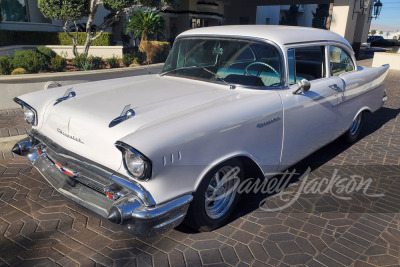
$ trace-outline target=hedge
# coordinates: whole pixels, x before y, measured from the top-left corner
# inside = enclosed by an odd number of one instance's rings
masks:
[[[26,31],[20,31],[0,30],[0,46],[19,45],[72,45],[72,41],[70,37],[64,32],[48,32]],[[100,37],[93,41],[92,46],[108,46],[112,45],[112,34],[105,31]],[[78,38],[78,45],[84,45],[86,34],[85,32],[80,32]]]

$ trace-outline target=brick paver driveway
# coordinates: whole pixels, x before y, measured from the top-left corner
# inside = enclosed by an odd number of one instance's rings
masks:
[[[207,233],[194,233],[182,226],[154,238],[138,239],[122,232],[106,220],[68,201],[49,186],[24,158],[0,159],[0,265],[31,265],[35,264],[71,266],[78,265],[176,266],[221,265],[242,266],[281,265],[338,266],[343,265],[370,266],[400,266],[400,169],[399,165],[400,151],[400,71],[391,71],[386,81],[389,99],[383,108],[369,117],[361,140],[352,146],[346,146],[336,141],[313,154],[296,166],[299,173],[303,173],[309,165],[313,168],[308,178],[293,183],[283,191],[286,195],[271,195],[260,209],[259,202],[267,196],[260,194],[245,196],[230,223],[218,230]],[[321,194],[311,192],[295,195],[307,181],[316,186],[326,178],[330,179],[335,174],[350,181],[360,178],[370,178],[369,188],[350,188],[334,187]],[[284,205],[288,199],[294,199],[293,204],[281,211],[266,211],[265,209]],[[328,185],[323,183],[321,189],[328,189]]]

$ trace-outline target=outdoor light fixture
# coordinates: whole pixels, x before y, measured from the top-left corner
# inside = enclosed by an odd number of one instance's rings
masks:
[[[371,0],[359,0],[360,7],[360,11],[356,11],[356,4],[357,0],[354,1],[353,14],[353,18],[354,20],[354,15],[355,13],[364,15],[365,13],[366,15],[366,10],[368,10],[369,4]]]
[[[372,10],[373,15],[368,18],[370,19],[374,18],[376,19],[378,18],[381,12],[383,4],[378,0],[373,6],[373,12]]]
[[[374,9],[373,13],[376,20],[377,18],[380,14],[383,4],[379,1],[381,0],[378,0],[374,5]]]
[[[364,13],[364,11],[368,9],[370,1],[371,0],[360,0],[360,8],[362,13]]]

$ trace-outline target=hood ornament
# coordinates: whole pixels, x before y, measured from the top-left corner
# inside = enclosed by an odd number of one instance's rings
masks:
[[[57,99],[53,106],[54,106],[66,100],[68,100],[68,99],[76,96],[76,93],[71,89],[73,88],[68,88],[63,97]]]
[[[128,119],[134,116],[135,116],[135,114],[134,110],[129,107],[132,105],[128,104],[130,105],[126,105],[120,115],[120,116],[111,121],[109,125],[109,128],[111,128]]]

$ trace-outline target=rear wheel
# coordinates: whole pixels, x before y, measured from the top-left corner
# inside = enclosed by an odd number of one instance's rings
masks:
[[[343,140],[347,143],[354,143],[358,138],[363,127],[364,121],[364,112],[360,112],[353,121],[350,127],[347,132],[343,135]]]
[[[188,226],[198,231],[210,231],[220,227],[225,223],[230,216],[237,205],[239,199],[239,195],[236,190],[237,186],[243,179],[243,168],[240,161],[233,159],[213,168],[203,179],[194,195],[193,200],[189,208],[188,213],[185,218],[185,221]]]

